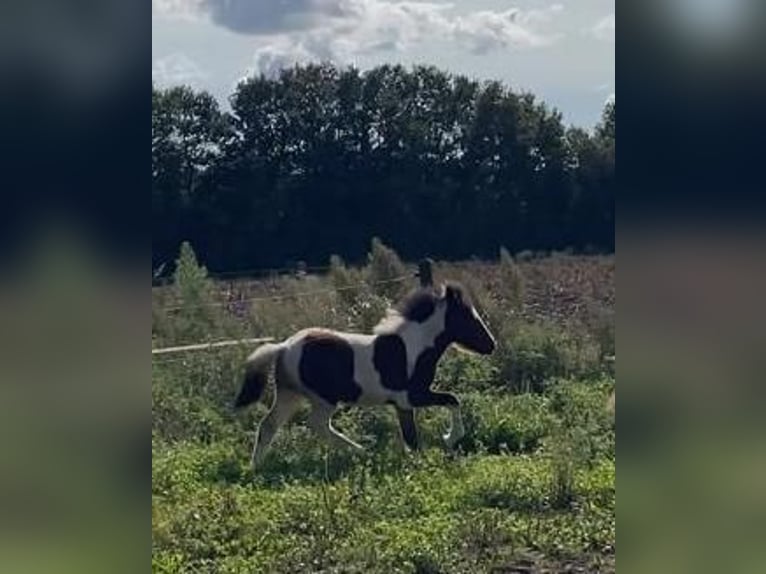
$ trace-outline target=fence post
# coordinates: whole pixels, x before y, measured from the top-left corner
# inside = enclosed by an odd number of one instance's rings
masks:
[[[433,284],[433,280],[432,269],[433,261],[429,258],[425,258],[419,262],[418,272],[417,276],[419,277],[421,287],[431,287]]]

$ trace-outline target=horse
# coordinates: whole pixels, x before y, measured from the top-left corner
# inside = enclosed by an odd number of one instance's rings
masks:
[[[496,345],[494,337],[472,303],[464,287],[454,282],[445,282],[438,289],[422,288],[409,294],[397,308],[390,309],[370,334],[350,333],[321,328],[303,329],[280,343],[268,343],[259,347],[246,359],[244,380],[233,406],[238,411],[260,400],[273,365],[276,395],[272,407],[257,429],[252,456],[253,468],[260,466],[278,430],[295,414],[304,399],[312,405],[308,421],[309,427],[333,446],[364,450],[360,445],[337,430],[332,423],[332,417],[340,405],[363,406],[394,405],[404,443],[413,451],[420,447],[414,415],[414,408],[440,406],[449,409],[451,416],[450,428],[443,438],[451,450],[465,434],[459,400],[453,393],[431,391],[438,361],[452,344],[481,355],[491,355]]]

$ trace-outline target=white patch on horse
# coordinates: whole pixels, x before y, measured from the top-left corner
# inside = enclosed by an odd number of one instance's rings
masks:
[[[394,333],[400,329],[407,321],[399,312],[393,309],[388,309],[385,317],[373,328],[373,333],[377,335]]]
[[[445,330],[446,312],[446,306],[442,300],[437,300],[434,311],[428,319],[421,323],[414,321],[408,320],[397,311],[392,309],[388,310],[387,315],[374,329],[375,335],[396,334],[400,336],[405,344],[407,361],[407,373],[408,379],[412,377],[418,357],[427,349],[435,346],[436,338]]]
[[[472,306],[471,309],[473,316],[480,324],[484,330],[489,334],[489,330],[486,324],[474,306]]]
[[[380,374],[374,366],[374,343],[376,336],[372,335],[332,331],[332,335],[346,341],[353,350],[354,367],[353,380],[361,389],[361,394],[356,404],[362,406],[371,406],[383,404],[390,400],[403,408],[407,407],[407,391],[393,391],[384,387],[381,381]],[[296,334],[288,340],[284,360],[285,368],[291,380],[296,382],[301,391],[308,394],[316,401],[327,402],[302,384],[300,373],[300,363],[305,336],[318,329],[306,329]]]
[[[384,403],[388,398],[388,392],[381,384],[380,375],[376,369],[373,360],[375,335],[340,333],[342,337],[350,343],[354,352],[354,380],[361,387],[362,391],[358,404],[363,405],[372,405]]]
[[[363,406],[379,405],[391,400],[401,407],[406,407],[407,391],[393,391],[383,386],[380,375],[374,364],[375,335],[371,335],[340,332],[336,334],[348,342],[354,351],[354,380],[363,391],[356,404]]]
[[[405,322],[397,332],[404,342],[407,356],[407,368],[408,380],[412,377],[418,357],[427,349],[435,346],[435,342],[438,336],[443,333],[445,329],[446,313],[446,305],[437,303],[434,311],[430,317],[423,323],[411,322]]]

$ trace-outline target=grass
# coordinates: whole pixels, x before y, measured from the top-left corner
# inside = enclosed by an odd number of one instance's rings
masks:
[[[239,385],[245,349],[230,348],[155,360],[153,383],[152,566],[154,572],[266,573],[325,572],[463,573],[577,570],[613,572],[615,551],[615,467],[613,419],[605,405],[615,383],[602,349],[614,344],[601,317],[612,312],[613,285],[595,286],[593,277],[607,280],[613,261],[582,258],[582,264],[566,258],[514,262],[505,252],[500,263],[439,264],[436,276],[461,278],[472,289],[500,342],[500,351],[488,360],[450,351],[440,365],[435,386],[455,391],[463,401],[466,435],[456,452],[446,451],[440,438],[448,423],[448,413],[436,408],[417,413],[424,449],[416,454],[404,451],[394,416],[388,409],[347,409],[338,414],[335,424],[366,447],[364,454],[329,450],[305,427],[305,409],[277,437],[263,467],[255,474],[249,464],[254,429],[267,408],[263,404],[236,416],[229,407]],[[237,286],[250,297],[331,288],[319,300],[281,299],[273,304],[253,303],[240,315],[224,307],[198,305],[231,297],[232,285],[210,282],[187,251],[180,285],[154,292],[154,345],[194,342],[183,338],[203,332],[212,339],[228,336],[286,335],[309,324],[364,329],[393,294],[376,290],[371,278],[400,274],[404,265],[378,241],[366,269],[347,269],[336,259],[329,277],[279,278]],[[547,309],[530,306],[540,299],[540,277],[557,280],[566,292]],[[360,291],[331,293],[333,286],[361,283]],[[560,301],[582,303],[570,314]],[[170,313],[162,308],[180,303],[185,307]],[[504,291],[502,276],[514,279]]]
[[[185,444],[156,448],[153,509],[154,565],[156,571],[285,572],[305,571],[418,572],[428,563],[434,571],[484,571],[504,553],[509,560],[524,550],[536,550],[558,559],[609,554],[614,544],[614,463],[606,460],[575,475],[575,501],[567,508],[557,508],[550,497],[551,466],[542,456],[474,454],[453,458],[436,448],[399,462],[383,472],[374,455],[341,472],[329,470],[335,465],[331,454],[324,465],[325,478],[288,478],[276,484],[252,477],[231,445],[204,446]]]

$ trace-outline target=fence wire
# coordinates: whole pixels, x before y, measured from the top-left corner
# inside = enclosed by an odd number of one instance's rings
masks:
[[[366,287],[390,284],[401,282],[413,278],[409,275],[396,278],[374,282],[364,282],[352,285],[340,287],[335,287],[282,295],[252,297],[240,299],[234,299],[230,301],[214,302],[190,305],[182,303],[177,305],[172,305],[160,308],[165,311],[176,311],[184,309],[191,309],[213,307],[224,307],[232,305],[255,302],[287,300],[308,297],[323,294],[329,294],[341,291],[346,291],[360,289]]]
[[[282,295],[253,297],[220,302],[214,302],[191,305],[183,303],[160,308],[164,311],[177,311],[185,309],[193,309],[213,307],[228,307],[258,302],[288,300],[310,297],[317,295],[334,293],[359,289],[367,287],[398,283],[415,278],[412,274],[373,282],[362,282],[357,284],[340,287],[335,287]],[[212,342],[197,343],[186,345],[152,349],[152,356],[182,353],[199,350],[208,350],[216,348],[259,342],[268,342],[273,337],[262,337],[257,339],[251,338],[232,339]],[[161,364],[179,362],[186,359],[168,359],[155,362],[155,364]]]

